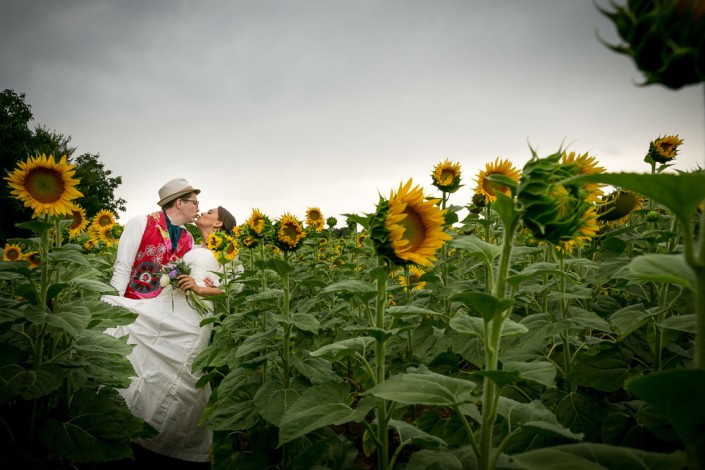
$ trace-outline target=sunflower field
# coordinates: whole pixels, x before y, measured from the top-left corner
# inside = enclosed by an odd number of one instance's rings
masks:
[[[543,158],[534,153],[520,171],[508,160],[495,159],[476,175],[474,193],[461,205],[450,204],[450,198],[463,199],[461,164],[446,160],[435,165],[429,177],[438,194],[430,195],[409,180],[379,199],[373,214],[347,214],[344,228],[312,206],[302,222],[289,212],[273,220],[257,208],[232,234],[214,233],[206,242],[223,265],[222,292],[201,324],[213,328],[212,342],[193,364],[202,386],[213,390],[201,423],[213,430],[212,469],[294,468],[379,469],[546,468],[546,462],[560,462],[556,468],[698,468],[703,465],[705,426],[705,299],[705,172],[667,173],[683,140],[669,135],[650,142],[645,159],[651,172],[607,174],[594,156],[559,151]],[[115,389],[127,387],[132,373],[127,342],[102,333],[106,328],[131,323],[136,315],[100,301],[100,295],[115,292],[108,282],[122,227],[108,210],[89,220],[72,200],[78,196],[71,164],[43,155],[30,158],[6,177],[16,196],[35,210],[35,218],[21,225],[35,232],[37,237],[7,241],[0,266],[0,396],[4,455],[15,455],[24,467],[59,468],[71,464],[91,468],[101,462],[131,458],[130,441],[155,432],[128,411]]]
[[[595,156],[560,150],[548,156],[531,151],[522,167],[498,157],[475,176],[472,190],[459,162],[441,161],[430,170],[431,195],[409,179],[380,197],[372,214],[345,214],[345,227],[316,207],[307,208],[305,221],[288,212],[274,219],[257,209],[232,233],[216,233],[205,241],[223,267],[221,290],[201,324],[212,329],[211,342],[192,365],[201,386],[213,390],[201,423],[215,432],[210,465],[215,469],[563,469],[696,469],[705,467],[705,170],[670,172],[683,140],[668,134],[645,144],[645,172],[608,173]],[[116,291],[108,282],[122,230],[113,213],[102,211],[89,221],[79,205],[73,166],[63,157],[36,155],[5,175],[14,196],[34,211],[34,218],[19,225],[34,232],[33,238],[6,240],[0,272],[0,448],[8,468],[94,468],[133,457],[130,444],[157,431],[131,414],[117,390],[128,386],[132,374],[127,339],[105,335],[105,329],[134,322],[136,315],[99,299]],[[705,69],[700,53],[705,22],[703,4],[692,0],[636,1],[608,12],[625,44],[612,49],[631,57],[648,81],[675,89],[705,80]]]

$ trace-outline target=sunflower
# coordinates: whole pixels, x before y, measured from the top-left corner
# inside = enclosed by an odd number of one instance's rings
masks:
[[[80,181],[73,178],[75,173],[74,165],[68,164],[66,155],[62,156],[60,160],[56,162],[53,155],[47,156],[43,154],[41,156],[31,157],[25,162],[20,162],[17,169],[4,178],[9,181],[8,185],[12,188],[11,194],[23,202],[25,206],[34,210],[34,217],[40,217],[58,215],[72,215],[73,204],[71,200],[84,196],[75,187]]]
[[[649,146],[649,150],[645,159],[645,161],[654,160],[652,161],[664,164],[669,162],[676,158],[679,146],[684,142],[677,135],[671,136],[661,137],[651,142]]]
[[[597,221],[598,217],[595,207],[591,207],[581,216],[580,226],[575,233],[571,236],[559,241],[555,248],[565,253],[571,253],[574,248],[582,248],[588,242],[596,236],[600,229]]]
[[[98,244],[98,240],[92,237],[90,237],[84,242],[82,246],[85,251],[90,252],[94,250],[97,246]]]
[[[439,199],[425,199],[420,185],[413,188],[411,178],[405,185],[401,185],[396,193],[392,191],[388,200],[381,199],[376,212],[370,222],[370,233],[378,254],[386,259],[393,265],[401,266],[412,263],[424,266],[431,266],[436,260],[435,254],[451,236],[444,232],[444,215],[446,211],[439,208],[437,204]]]
[[[579,246],[597,233],[597,215],[594,205],[587,200],[591,193],[582,185],[570,181],[581,174],[578,166],[574,164],[560,164],[561,153],[557,153],[545,158],[535,157],[525,165],[520,183],[517,188],[517,206],[521,213],[524,225],[530,230],[533,237],[539,242],[546,242],[566,251],[574,246]]]
[[[626,190],[618,190],[604,197],[602,201],[597,207],[598,221],[604,223],[613,222],[617,224],[624,222],[629,218],[632,212],[641,208],[643,203],[643,198],[638,194],[634,192]]]
[[[253,236],[261,237],[267,225],[268,220],[266,216],[259,211],[259,209],[253,209],[250,218],[246,222],[251,231]]]
[[[588,153],[577,155],[573,152],[568,153],[564,152],[562,156],[562,164],[567,165],[575,164],[578,169],[580,175],[588,175],[601,173],[605,173],[605,168],[598,165],[597,161],[594,156],[589,156]],[[603,185],[596,183],[588,183],[583,186],[584,189],[590,193],[587,199],[590,202],[598,202],[599,200],[604,194],[601,188]]]
[[[33,269],[37,267],[41,264],[41,256],[39,252],[37,251],[32,251],[25,254],[24,253],[23,259],[29,263],[30,270],[31,269]]]
[[[219,231],[217,231],[210,234],[207,239],[207,248],[216,253],[225,250],[229,242],[227,235]]]
[[[301,222],[292,215],[286,212],[274,225],[275,237],[275,246],[283,251],[294,251],[304,244],[302,242],[306,235]]]
[[[406,275],[402,274],[398,276],[399,284],[405,288],[405,290],[421,290],[425,287],[426,283],[425,281],[420,281],[421,276],[426,275],[426,271],[422,269],[415,266],[410,266],[408,273],[408,280]]]
[[[360,233],[357,237],[357,245],[358,247],[362,247],[364,242],[367,237],[368,236],[364,233]]]
[[[460,186],[461,167],[459,163],[451,163],[447,158],[445,161],[437,164],[434,168],[432,175],[433,185],[443,192],[451,193],[456,191]]]
[[[68,228],[69,230],[69,237],[73,238],[78,237],[83,230],[85,230],[89,222],[86,216],[85,210],[79,205],[76,203],[72,209],[72,221]]]
[[[95,231],[97,235],[98,240],[102,242],[107,246],[111,246],[115,244],[115,240],[112,233],[113,225],[108,225],[106,226],[96,226]]]
[[[96,214],[93,219],[92,224],[103,227],[107,226],[111,226],[116,223],[115,215],[111,211],[102,209]]]
[[[492,182],[487,179],[488,176],[496,174],[508,177],[515,181],[519,182],[520,173],[512,164],[508,159],[500,160],[498,156],[494,162],[487,163],[484,171],[479,171],[477,178],[477,186],[474,193],[483,195],[486,203],[494,202],[496,198],[495,190],[501,192],[509,196],[511,191],[507,187]]]
[[[229,261],[234,260],[239,253],[239,245],[236,240],[236,239],[230,236],[226,236],[228,241],[226,248],[222,252],[224,257]]]
[[[18,261],[23,259],[22,249],[19,245],[15,244],[6,244],[4,248],[3,261]]]
[[[242,240],[244,246],[248,248],[253,248],[257,246],[258,242],[258,238],[255,237],[251,235],[246,235]]]
[[[324,227],[324,221],[323,216],[320,209],[316,207],[312,207],[307,209],[306,214],[306,226],[310,229],[314,230],[317,232],[321,232]]]

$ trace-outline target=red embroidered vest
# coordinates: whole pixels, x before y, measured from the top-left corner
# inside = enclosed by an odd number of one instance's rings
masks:
[[[182,258],[184,254],[193,247],[193,238],[186,228],[181,233],[175,251],[172,252],[172,245],[167,228],[165,214],[161,212],[156,212],[148,216],[147,223],[131,272],[130,279],[124,295],[125,297],[138,299],[151,298],[157,297],[162,290],[160,282],[162,267],[170,261]]]

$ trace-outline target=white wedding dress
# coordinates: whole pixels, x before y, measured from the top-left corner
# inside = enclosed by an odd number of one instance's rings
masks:
[[[184,294],[180,289],[166,286],[157,298],[149,299],[131,299],[119,296],[103,296],[101,299],[111,304],[125,307],[139,315],[132,324],[106,330],[107,334],[117,337],[129,335],[128,343],[136,345],[128,357],[137,373],[128,389],[119,390],[133,414],[143,419],[160,432],[156,438],[137,441],[141,446],[163,455],[183,460],[202,462],[209,461],[209,450],[212,440],[212,432],[198,424],[210,395],[210,388],[195,388],[196,383],[201,374],[192,374],[192,361],[208,344],[211,331],[211,326],[200,327],[199,323],[203,318],[188,303]],[[196,246],[182,257],[191,268],[190,274],[199,285],[203,287],[206,276],[218,285],[219,279],[215,273],[221,269],[211,250]]]

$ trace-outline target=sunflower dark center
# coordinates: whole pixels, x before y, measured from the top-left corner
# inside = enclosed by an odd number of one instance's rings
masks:
[[[25,189],[33,198],[42,203],[49,204],[59,201],[65,190],[65,185],[61,174],[52,169],[44,168],[35,168],[26,174],[25,185]]]
[[[409,247],[407,248],[411,251],[416,251],[421,246],[425,239],[425,226],[421,217],[416,211],[408,208],[404,210],[405,218],[398,223],[403,226],[405,230],[402,238],[409,242]]]
[[[81,224],[83,220],[82,214],[78,211],[72,211],[73,218],[72,222],[69,227],[70,231],[78,228]]]

